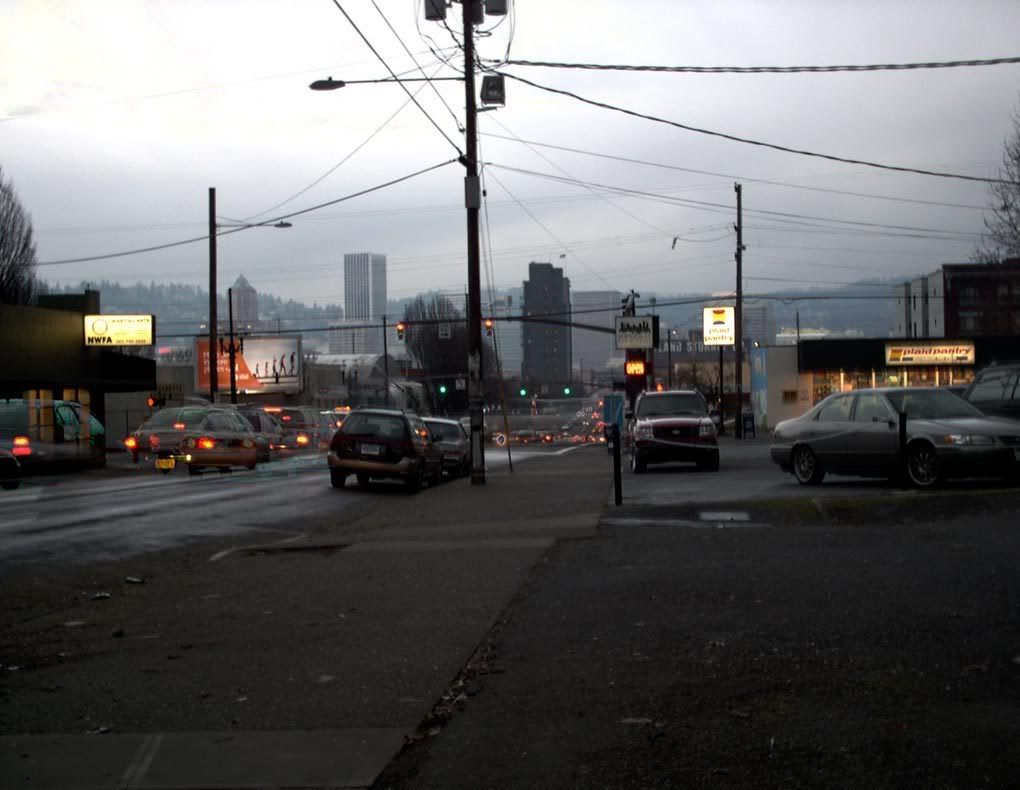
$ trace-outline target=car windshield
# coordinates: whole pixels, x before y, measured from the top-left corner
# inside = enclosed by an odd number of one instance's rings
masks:
[[[352,414],[345,421],[340,430],[343,434],[348,435],[368,436],[386,440],[401,440],[407,437],[404,421],[400,417],[382,414]]]
[[[464,438],[463,433],[459,425],[430,421],[426,421],[426,423],[436,437],[441,441],[452,442],[456,442]]]
[[[897,412],[904,412],[910,417],[917,419],[946,419],[984,416],[981,411],[957,395],[949,392],[930,390],[920,390],[915,392],[903,391],[888,393],[886,397]]]
[[[641,417],[667,416],[678,415],[707,415],[703,400],[696,393],[672,393],[643,397],[638,407],[636,416]]]

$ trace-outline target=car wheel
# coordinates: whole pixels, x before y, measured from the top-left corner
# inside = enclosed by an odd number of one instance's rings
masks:
[[[423,489],[425,482],[425,474],[424,465],[420,463],[407,479],[407,483],[408,487],[412,493],[417,493]]]
[[[356,479],[359,485],[363,487],[369,485],[370,481],[370,476],[365,473],[356,473]]]
[[[707,458],[698,461],[698,470],[715,472],[719,470],[720,466],[720,461],[718,453],[717,453]]]
[[[192,465],[188,465],[188,472],[189,476],[197,476],[201,475],[202,471],[201,467],[196,466]]]
[[[792,461],[793,473],[800,484],[807,485],[818,485],[824,477],[825,473],[818,462],[812,450],[807,445],[800,445],[794,449]]]
[[[630,462],[631,473],[638,474],[644,473],[646,469],[646,462],[640,458],[639,454],[635,451],[631,453]]]
[[[338,469],[330,468],[330,478],[331,486],[335,488],[343,488],[346,482],[347,474]]]
[[[930,488],[938,484],[942,479],[941,465],[935,447],[925,442],[917,442],[908,449],[906,469],[910,481],[918,488]]]
[[[162,469],[161,471],[164,475],[168,475],[171,471],[170,469]]]

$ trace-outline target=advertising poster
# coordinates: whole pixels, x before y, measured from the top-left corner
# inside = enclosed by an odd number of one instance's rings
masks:
[[[755,348],[750,350],[751,386],[751,401],[756,424],[763,427],[767,424],[768,382],[767,375],[767,348]]]
[[[235,337],[235,376],[237,392],[245,394],[264,393],[296,393],[302,390],[302,358],[300,337],[280,336],[265,337],[244,337],[242,351],[240,339]],[[209,391],[209,338],[196,338],[195,345],[195,387],[197,391]],[[222,392],[230,391],[230,370],[229,337],[221,337],[222,345],[217,350],[218,389]]]

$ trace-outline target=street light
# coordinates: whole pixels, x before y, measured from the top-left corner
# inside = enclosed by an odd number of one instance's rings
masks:
[[[364,80],[334,80],[331,76],[324,79],[317,80],[310,83],[309,88],[316,91],[330,91],[339,89],[351,84],[376,84],[410,82],[458,81],[463,81],[463,77],[438,77],[404,78],[397,79],[391,78]]]
[[[217,238],[218,229],[222,227],[237,229],[260,227],[291,228],[291,223],[285,221],[256,223],[240,223],[218,224],[216,220],[216,190],[212,186],[208,191],[209,283],[210,306],[209,311],[209,374],[210,402],[215,404],[218,387],[217,348]],[[235,376],[233,368],[233,353],[231,353],[231,402],[236,404],[236,395]],[[233,348],[233,329],[231,320],[230,332],[231,348]],[[200,365],[202,360],[196,360],[196,365]]]

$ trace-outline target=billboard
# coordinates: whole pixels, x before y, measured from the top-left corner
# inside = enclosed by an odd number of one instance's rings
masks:
[[[885,362],[887,366],[961,365],[975,365],[975,344],[971,341],[947,341],[921,342],[886,342],[885,347]]]
[[[703,311],[703,337],[705,346],[727,346],[735,344],[735,308],[731,306],[705,307]]]
[[[303,379],[302,370],[301,337],[287,336],[270,336],[266,337],[244,337],[242,351],[240,339],[235,338],[235,376],[237,392],[245,394],[266,393],[296,393],[301,391]],[[209,338],[196,338],[194,351],[196,391],[209,391]],[[217,384],[220,391],[230,391],[229,337],[219,337],[221,342],[217,349]]]
[[[645,315],[641,316],[617,316],[615,320],[616,344],[616,349],[652,349],[658,347],[659,333],[659,317],[655,315]]]
[[[150,346],[154,344],[154,315],[133,315],[101,314],[101,315],[84,315],[84,330],[85,346]]]

